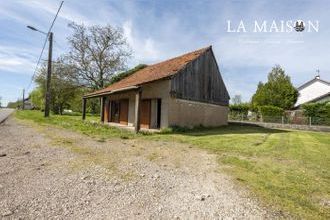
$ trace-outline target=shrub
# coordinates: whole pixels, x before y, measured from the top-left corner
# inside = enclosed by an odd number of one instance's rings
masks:
[[[303,112],[304,116],[313,118],[312,119],[312,124],[317,124],[322,125],[320,124],[326,125],[330,125],[330,102],[325,102],[323,103],[311,103],[302,105]]]
[[[279,123],[281,122],[284,111],[282,108],[274,106],[268,105],[264,105],[266,106],[259,106],[258,110],[261,115],[264,122],[275,122]]]
[[[241,104],[234,104],[229,106],[230,112],[230,118],[235,119],[246,119],[248,114],[249,109],[250,107],[248,103],[243,103]]]
[[[274,106],[267,105],[265,106],[259,106],[259,112],[260,112],[262,116],[282,116],[284,111],[282,108]]]
[[[330,102],[326,102],[328,103],[311,103],[302,105],[303,111],[304,116],[311,117],[329,117],[330,111]]]

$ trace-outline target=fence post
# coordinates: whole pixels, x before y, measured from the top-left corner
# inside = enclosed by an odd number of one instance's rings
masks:
[[[313,125],[312,124],[311,117],[309,117],[309,126]]]
[[[284,123],[284,117],[282,115],[282,126]]]

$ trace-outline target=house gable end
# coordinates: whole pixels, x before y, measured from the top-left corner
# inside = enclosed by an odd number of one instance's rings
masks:
[[[297,90],[300,91],[309,86],[315,83],[319,82],[324,84],[330,86],[330,83],[326,81],[319,79],[315,78],[311,80],[298,87]]]
[[[330,92],[330,85],[329,85],[323,81],[317,79],[315,80],[307,86],[304,87],[299,90],[299,95],[296,103],[295,106],[296,107],[305,103],[312,102],[316,101],[317,100]]]
[[[185,68],[181,70],[172,78],[171,85],[171,95],[177,98],[208,103],[227,106],[229,103],[229,95],[220,73],[215,57],[211,48],[210,48],[195,60],[187,64]]]

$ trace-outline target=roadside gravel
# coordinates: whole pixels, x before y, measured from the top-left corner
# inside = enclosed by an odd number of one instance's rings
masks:
[[[276,214],[261,206],[247,191],[236,185],[230,177],[220,172],[219,166],[214,155],[201,150],[192,148],[188,145],[171,142],[148,141],[139,139],[126,140],[120,139],[107,140],[91,138],[74,132],[52,127],[37,126],[11,118],[0,126],[0,154],[5,154],[0,160],[0,218],[16,219],[21,218],[33,219],[38,218],[46,219],[50,218],[61,219],[65,218],[76,219],[209,219],[235,218],[240,219],[254,219],[277,218]]]

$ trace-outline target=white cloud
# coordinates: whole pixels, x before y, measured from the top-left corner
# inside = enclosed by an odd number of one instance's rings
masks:
[[[27,17],[21,14],[14,11],[12,11],[9,9],[0,5],[0,20],[8,19],[12,19],[17,21],[21,23],[32,23],[32,20],[28,19]]]
[[[30,75],[31,71],[34,67],[34,66],[31,62],[31,60],[15,57],[8,58],[4,58],[0,57],[0,70],[3,70],[13,72]],[[1,71],[0,73],[1,75]]]
[[[134,52],[134,57],[136,62],[139,63],[143,63],[148,62],[146,63],[154,62],[159,59],[160,51],[156,48],[154,40],[150,37],[145,39],[141,39],[137,36],[134,33],[134,31],[132,21],[125,21],[123,25],[123,29],[124,35],[127,40],[128,43],[132,48]]]
[[[33,51],[32,47],[26,48],[21,48],[6,46],[0,45],[0,70],[2,70],[23,74],[32,75],[33,69],[34,71],[35,65],[36,55],[29,51]]]

